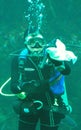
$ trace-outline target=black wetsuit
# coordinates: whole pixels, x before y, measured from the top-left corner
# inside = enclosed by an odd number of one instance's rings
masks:
[[[16,94],[22,91],[26,91],[27,93],[27,98],[23,100],[17,99],[15,102],[14,108],[19,115],[19,126],[18,130],[35,130],[35,129],[38,119],[40,119],[40,130],[58,130],[59,125],[60,121],[66,116],[64,114],[56,111],[57,112],[52,111],[51,108],[54,103],[54,98],[56,98],[56,96],[51,92],[49,82],[50,77],[54,68],[50,65],[45,64],[42,68],[40,68],[40,64],[42,60],[43,56],[42,58],[31,57],[27,57],[23,62],[23,66],[18,66],[20,65],[19,62],[20,62],[18,57],[15,57],[12,62],[11,73],[11,91]],[[27,103],[33,101],[31,100],[36,101],[40,101],[43,103],[43,107],[39,110],[36,111],[33,107],[32,110],[33,112],[26,113],[24,108],[28,107],[27,106]],[[65,63],[65,70],[61,73],[65,75],[66,75],[70,73],[70,69],[67,63]],[[59,100],[58,104],[62,105],[62,101],[61,98],[58,98]],[[21,90],[18,89],[18,84],[19,86],[20,84]],[[59,62],[57,63],[56,61],[55,65],[59,64]],[[21,80],[20,78],[20,73],[22,76]],[[28,87],[31,87],[31,89],[28,89]],[[59,95],[58,97],[60,97]]]

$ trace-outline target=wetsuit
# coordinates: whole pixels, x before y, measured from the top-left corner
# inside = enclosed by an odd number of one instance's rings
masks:
[[[63,85],[64,79],[64,75],[68,75],[70,73],[70,69],[69,65],[65,62],[64,63],[65,69],[61,72],[56,71],[55,69],[55,65],[58,66],[62,63],[61,62],[53,61],[52,64],[44,64],[43,67],[40,67],[41,62],[43,58],[44,57],[36,57],[26,56],[24,60],[22,59],[24,58],[19,59],[19,57],[14,57],[13,61],[12,59],[11,76],[11,91],[16,94],[19,93],[23,92],[22,91],[26,92],[27,96],[26,98],[22,100],[17,98],[13,106],[15,111],[19,114],[19,123],[18,130],[35,130],[36,125],[38,121],[39,118],[40,120],[40,130],[46,130],[44,129],[51,130],[58,130],[59,125],[62,118],[63,119],[65,116],[65,114],[57,110],[57,109],[58,108],[54,109],[55,100],[57,100],[57,104],[62,107],[63,105],[64,111],[66,108],[61,98],[61,96],[64,92]],[[60,85],[57,90],[55,88],[54,90],[54,85],[58,86]],[[33,103],[37,101],[39,102],[34,104]],[[55,106],[58,107],[58,105]],[[36,109],[39,108],[38,110]],[[62,90],[61,88],[62,86]]]

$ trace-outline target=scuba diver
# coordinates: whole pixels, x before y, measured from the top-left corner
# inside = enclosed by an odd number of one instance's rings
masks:
[[[70,51],[66,51],[65,45],[58,39],[56,39],[56,46],[52,47],[46,45],[44,38],[41,33],[37,32],[36,32],[31,33],[27,34],[29,35],[25,35],[25,42],[24,40],[25,47],[19,54],[19,56],[14,57],[12,61],[11,70],[11,82],[10,87],[11,85],[11,91],[15,94],[16,94],[17,99],[14,101],[13,106],[14,111],[19,115],[19,119],[18,130],[35,130],[38,121],[40,118],[40,130],[46,130],[44,129],[51,130],[58,130],[61,120],[65,118],[65,115],[71,112],[71,106],[66,102],[64,102],[63,96],[65,93],[65,76],[70,74],[71,70],[70,66],[69,66],[68,62],[72,60],[72,61],[76,62],[77,58],[74,54],[74,53]],[[67,99],[67,95],[65,98]]]

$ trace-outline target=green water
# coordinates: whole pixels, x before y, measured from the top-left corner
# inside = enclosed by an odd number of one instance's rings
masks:
[[[80,106],[81,92],[81,78],[80,80],[81,74],[81,25],[81,1],[79,0],[60,0],[62,1],[56,0],[40,0],[44,3],[45,7],[45,11],[44,15],[45,15],[42,25],[41,30],[44,36],[47,43],[51,41],[54,38],[60,38],[66,45],[70,50],[74,51],[74,53],[78,56],[78,60],[76,64],[74,65],[71,64],[72,70],[71,74],[67,77],[66,78],[66,82],[67,90],[69,101],[73,108],[73,112],[71,115],[76,121],[78,125],[77,130],[81,130],[81,125],[80,118],[81,120],[80,114],[81,104]],[[12,52],[13,52],[20,49],[24,47],[23,42],[23,36],[28,24],[26,21],[25,16],[25,12],[27,9],[27,1],[25,0],[1,0],[0,3],[0,85],[2,85],[10,76],[10,69],[11,61],[13,56],[11,56]],[[1,130],[17,130],[17,115],[13,112],[12,107],[12,103],[15,97],[7,97],[0,95],[0,100],[1,104],[0,111],[0,122]],[[67,125],[63,126],[58,130],[72,130]],[[9,83],[5,88],[4,92],[6,93],[8,92],[10,93],[9,87]],[[76,130],[76,128],[72,129],[75,130]]]

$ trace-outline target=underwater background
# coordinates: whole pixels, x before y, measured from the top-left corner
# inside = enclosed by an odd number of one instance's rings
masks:
[[[53,42],[52,41],[56,38],[58,38],[64,42],[67,48],[68,49],[73,51],[78,58],[78,59],[75,65],[70,64],[72,70],[70,75],[66,77],[66,85],[68,97],[69,102],[73,109],[73,111],[70,116],[72,119],[76,121],[77,125],[77,126],[73,128],[65,122],[59,129],[60,130],[80,130],[81,128],[81,0],[52,0],[0,0],[0,86],[1,86],[10,78],[10,74],[11,62],[13,57],[13,53],[23,48],[24,47],[23,40],[24,42],[23,36],[25,31],[29,26],[34,17],[39,21],[39,26],[38,24],[39,29],[43,34],[47,43]],[[9,88],[10,82],[6,83],[8,84],[1,90],[0,88],[0,130],[17,130],[18,120],[18,115],[15,114],[12,108],[12,104],[15,97],[14,96],[6,95],[7,94],[11,93]],[[36,1],[36,2],[40,1],[40,5],[37,7],[39,11],[36,16],[33,16],[36,14],[34,13],[31,19],[30,15],[31,16],[30,12],[31,14],[32,3]],[[39,7],[43,8],[43,9],[41,14],[41,10]],[[28,8],[30,3],[30,8]]]

